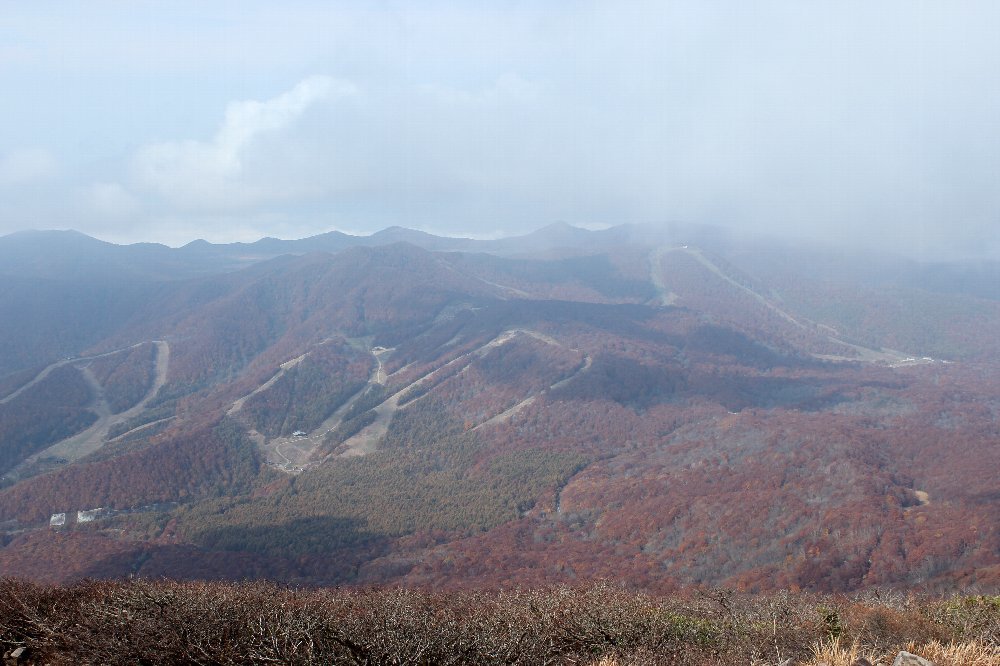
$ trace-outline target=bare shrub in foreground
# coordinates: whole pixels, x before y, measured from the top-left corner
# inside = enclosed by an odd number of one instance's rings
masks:
[[[726,591],[658,597],[627,591],[609,584],[516,591],[466,591],[446,594],[406,589],[291,589],[263,583],[86,582],[70,587],[48,587],[12,580],[0,580],[0,646],[4,651],[26,645],[36,663],[131,664],[498,664],[626,663],[631,664],[776,664],[790,658],[804,664],[823,656],[838,664],[849,655],[879,656],[910,645],[934,646],[979,660],[970,663],[993,664],[982,660],[996,653],[1000,604],[995,598],[973,597],[944,600],[854,599],[785,593],[763,596],[737,595]]]

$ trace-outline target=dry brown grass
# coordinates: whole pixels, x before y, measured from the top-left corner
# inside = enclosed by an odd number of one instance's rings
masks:
[[[863,657],[876,664],[884,660],[884,655],[875,654],[875,650],[862,648],[857,639],[849,642],[841,639],[841,637],[836,637],[830,640],[815,644],[812,649],[813,653],[811,660],[805,662],[804,666],[819,666],[823,664],[827,666],[851,666],[859,658]]]
[[[987,645],[978,641],[973,641],[958,643],[943,643],[936,640],[920,644],[911,642],[904,647],[906,651],[920,656],[933,662],[937,666],[1000,666],[1000,647]],[[856,640],[848,644],[837,638],[813,646],[813,657],[801,666],[852,666],[858,658],[864,657],[875,666],[890,666],[899,650],[880,653],[875,650],[862,648]]]
[[[1000,666],[1000,597],[973,597],[939,600],[894,596],[860,599],[803,594],[739,595],[725,591],[658,597],[627,591],[609,584],[518,591],[435,593],[409,589],[327,589],[295,590],[267,584],[184,583],[138,581],[82,583],[71,587],[51,587],[0,579],[0,652],[27,645],[37,663],[60,664],[342,664],[589,664],[593,666],[707,666],[712,665],[773,666],[789,659],[801,666],[825,662],[832,666],[848,666],[860,655],[887,666],[901,648],[928,657],[941,666]]]
[[[935,666],[1000,666],[1000,647],[995,645],[991,646],[975,641],[952,644],[945,644],[935,641],[922,645],[909,645],[906,650],[935,662]]]

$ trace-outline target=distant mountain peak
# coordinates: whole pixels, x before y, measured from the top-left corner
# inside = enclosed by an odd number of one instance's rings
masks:
[[[23,230],[14,232],[5,236],[0,236],[0,238],[12,240],[23,240],[34,239],[38,240],[73,241],[84,242],[88,241],[96,243],[110,244],[73,229],[46,229],[44,230]]]
[[[582,228],[573,225],[565,221],[560,220],[560,221],[553,222],[540,228],[539,231],[556,230],[582,230]]]
[[[547,225],[528,235],[568,234],[589,233],[587,229],[575,226],[565,221],[558,221]]]

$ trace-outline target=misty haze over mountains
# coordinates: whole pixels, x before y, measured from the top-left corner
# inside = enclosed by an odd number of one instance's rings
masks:
[[[147,2],[133,7],[97,0],[58,8],[7,3],[0,28],[0,417],[0,649],[5,663],[74,662],[54,641],[63,634],[120,647],[88,622],[115,622],[186,650],[221,625],[223,602],[272,652],[323,660],[259,618],[261,613],[338,633],[334,650],[359,663],[399,662],[351,642],[388,607],[401,617],[365,634],[388,651],[387,635],[424,637],[413,603],[452,628],[478,624],[490,641],[480,662],[532,663],[521,649],[527,631],[550,662],[624,663],[647,648],[614,643],[619,635],[656,635],[662,664],[697,643],[691,665],[740,651],[748,664],[781,663],[830,650],[904,646],[919,615],[924,637],[995,641],[998,598],[1000,579],[1000,5],[994,2],[817,1],[423,2]],[[200,616],[216,616],[192,632],[172,623],[160,594]],[[910,592],[967,595],[924,606]],[[858,592],[878,598],[876,603],[825,603]],[[578,607],[587,643],[564,622]],[[271,581],[278,587],[211,585],[209,581]],[[50,622],[41,607],[59,608],[62,625]],[[145,661],[131,646],[116,661]],[[486,599],[485,615],[463,610]]]
[[[120,246],[67,231],[23,232],[0,237],[0,453],[0,569],[38,579],[66,581],[84,577],[262,578],[325,584],[531,585],[606,577],[655,591],[693,584],[849,590],[875,585],[992,589],[1000,580],[996,492],[1000,308],[995,262],[923,263],[899,257],[798,247],[788,240],[743,240],[698,227],[657,230],[628,224],[594,232],[559,223],[524,236],[489,240],[441,237],[396,226],[365,237],[333,232],[298,240],[263,239],[254,243]]]
[[[557,219],[588,228],[612,223],[717,225],[738,232],[815,241],[930,260],[1000,259],[1000,195],[996,186],[1000,152],[1000,52],[995,37],[1000,11],[995,3],[977,0],[948,3],[821,1],[804,8],[779,0],[751,4],[637,1],[618,3],[507,4],[490,8],[449,1],[421,5],[293,2],[280,8],[254,1],[208,7],[187,0],[125,13],[114,2],[62,8],[57,18],[32,6],[10,7],[0,40],[0,84],[8,93],[0,140],[0,234],[28,228],[74,228],[100,238],[122,242],[252,241],[265,235],[299,239],[333,228],[368,234],[396,223],[445,235],[506,236],[523,234]]]
[[[286,254],[299,255],[314,252],[337,252],[351,247],[376,246],[402,241],[430,251],[485,253],[507,256],[530,256],[547,251],[600,249],[618,245],[692,244],[764,266],[778,258],[794,270],[811,272],[817,278],[842,281],[854,276],[882,285],[910,286],[933,291],[951,292],[996,299],[1000,293],[1000,260],[920,261],[889,253],[873,252],[767,236],[742,236],[724,228],[689,225],[658,226],[627,224],[592,231],[557,222],[526,235],[489,240],[435,235],[402,227],[390,227],[370,235],[355,235],[333,231],[293,241],[267,237],[251,243],[214,244],[198,239],[176,249],[152,242],[121,245],[100,241],[75,231],[22,231],[0,237],[0,274],[60,277],[60,271],[82,275],[110,272],[165,279],[181,279],[200,274],[236,270],[256,262]]]

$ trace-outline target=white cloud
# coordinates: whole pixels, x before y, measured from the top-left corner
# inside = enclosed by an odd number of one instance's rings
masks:
[[[322,102],[355,95],[357,91],[351,83],[324,76],[313,76],[302,81],[289,91],[266,101],[241,101],[231,103],[226,110],[223,123],[210,142],[186,141],[156,143],[142,148],[133,159],[134,176],[139,187],[160,196],[170,205],[188,209],[231,209],[285,199],[301,194],[300,187],[285,179],[258,178],[259,174],[253,172],[253,151],[257,143],[293,129],[295,125],[310,108]]]
[[[21,185],[46,180],[55,175],[57,171],[57,163],[54,157],[46,150],[37,148],[30,148],[11,152],[0,157],[0,185]]]
[[[118,183],[95,183],[84,189],[82,193],[84,202],[93,213],[100,219],[108,221],[115,221],[132,217],[138,213],[140,209],[139,201]]]
[[[0,89],[7,91],[0,133],[0,161],[10,145],[47,145],[60,155],[59,177],[2,190],[0,225],[81,223],[128,208],[130,196],[139,201],[139,214],[119,218],[123,233],[170,235],[184,224],[189,237],[311,234],[335,227],[370,232],[391,223],[471,235],[522,232],[560,219],[578,225],[675,220],[828,238],[906,251],[997,246],[1000,204],[1000,90],[998,86],[1000,5],[981,0],[954,3],[866,2],[855,0],[726,2],[505,3],[492,9],[472,3],[293,3],[277,6],[252,0],[211,5],[185,0],[140,12],[121,12],[116,3],[97,1],[53,24],[50,13],[27,2],[4,14],[4,45],[0,45]],[[22,164],[6,180],[22,179],[34,171]],[[10,43],[25,57],[3,60]],[[307,72],[330,74],[303,80]]]

